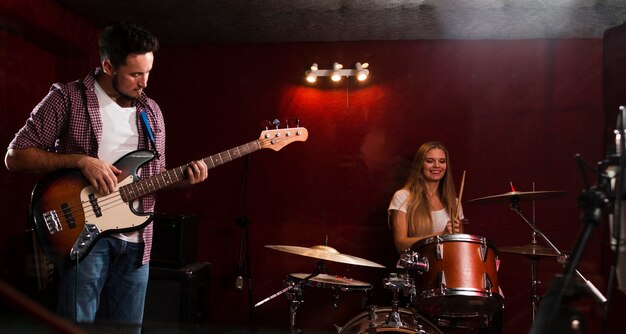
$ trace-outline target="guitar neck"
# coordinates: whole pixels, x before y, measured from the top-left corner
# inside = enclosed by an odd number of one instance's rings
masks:
[[[187,164],[165,171],[145,179],[142,179],[119,188],[120,194],[122,198],[126,203],[162,189],[179,182],[186,178],[185,174],[188,164]],[[236,147],[207,157],[202,159],[206,164],[209,170],[211,169],[254,152],[262,148],[258,139]]]

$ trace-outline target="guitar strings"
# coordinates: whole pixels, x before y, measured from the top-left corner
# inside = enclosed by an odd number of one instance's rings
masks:
[[[110,194],[97,197],[97,202],[101,212],[112,209],[118,206],[127,204],[128,202],[123,200],[119,190],[136,183],[130,183],[130,184],[122,186],[117,189]],[[93,209],[90,202],[82,200],[78,203],[67,208],[70,209],[68,213],[74,216],[78,213],[84,213],[84,218],[85,222],[89,218],[98,218]],[[262,144],[274,143],[280,143],[288,140],[292,140],[292,138],[275,137],[273,138],[266,138],[256,140]],[[69,224],[67,223],[67,219],[64,219],[60,222],[63,227],[69,228]],[[153,179],[156,175],[146,179],[137,181],[138,182],[147,182]],[[139,198],[144,197],[142,196],[131,199],[131,202]],[[86,203],[88,210],[82,210]],[[63,213],[67,212],[67,210],[61,210]],[[95,195],[95,192],[91,193]],[[144,196],[148,194],[147,192]]]

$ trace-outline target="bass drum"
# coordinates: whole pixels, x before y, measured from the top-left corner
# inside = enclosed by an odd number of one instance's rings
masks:
[[[392,307],[378,307],[370,306],[367,311],[360,313],[345,324],[338,332],[338,334],[360,334],[383,333],[401,333],[424,334],[444,334],[440,330],[424,317],[415,313],[409,309],[401,308],[397,309],[403,326],[392,326],[387,324],[390,315],[392,311]]]

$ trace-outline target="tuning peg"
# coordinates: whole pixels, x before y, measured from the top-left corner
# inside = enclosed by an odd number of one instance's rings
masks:
[[[276,127],[274,128],[278,129],[280,125],[280,121],[278,119],[274,119],[272,122],[272,124]]]

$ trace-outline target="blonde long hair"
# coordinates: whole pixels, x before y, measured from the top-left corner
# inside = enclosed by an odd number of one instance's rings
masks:
[[[423,165],[428,151],[435,148],[441,149],[445,154],[447,167],[444,177],[440,180],[437,191],[440,200],[450,217],[456,217],[456,194],[452,174],[449,152],[442,143],[435,141],[430,141],[421,145],[416,152],[409,177],[403,188],[409,190],[410,194],[407,200],[407,208],[408,236],[413,237],[426,235],[430,233],[433,223],[429,206],[423,171]]]

